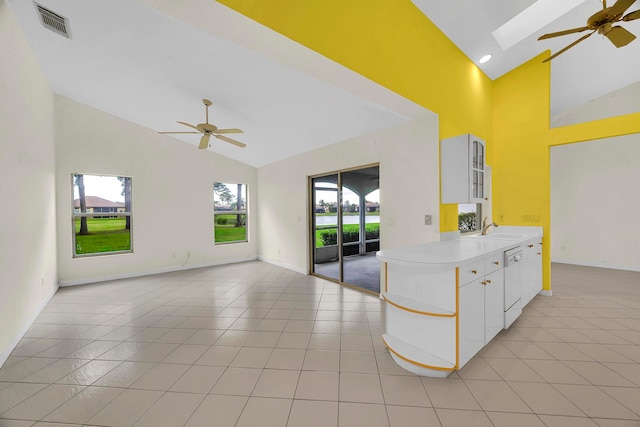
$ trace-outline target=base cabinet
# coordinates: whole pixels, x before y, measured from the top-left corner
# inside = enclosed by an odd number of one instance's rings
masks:
[[[484,295],[485,291],[482,282],[482,278],[471,282],[460,287],[459,294],[460,301],[459,306],[459,364],[461,368],[485,345],[484,332],[485,305],[478,302],[484,301]]]
[[[433,377],[445,377],[464,366],[488,343],[507,326],[505,322],[506,314],[511,313],[510,320],[515,320],[521,311],[512,309],[516,306],[520,309],[542,289],[542,241],[537,229],[521,228],[529,234],[518,240],[481,237],[433,243],[379,252],[377,257],[383,262],[384,280],[381,298],[385,300],[385,332],[383,340],[393,360],[401,367],[417,375]],[[519,263],[520,249],[528,249],[523,264],[511,265],[511,254],[505,259],[505,253],[516,249]],[[518,229],[514,227],[507,232],[515,233]]]
[[[459,291],[459,369],[463,366],[504,328],[504,271],[502,267],[482,277],[461,285]],[[493,256],[486,259],[491,262],[497,257]],[[473,267],[462,267],[467,270]]]
[[[522,259],[521,263],[522,285],[522,305],[524,306],[530,302],[542,289],[542,239],[541,238],[525,242],[522,246]]]
[[[500,269],[485,276],[484,293],[485,316],[484,319],[484,346],[493,339],[504,327],[504,270]]]

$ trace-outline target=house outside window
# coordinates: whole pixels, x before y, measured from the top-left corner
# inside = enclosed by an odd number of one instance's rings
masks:
[[[248,222],[247,207],[247,188],[246,184],[238,183],[228,183],[216,182],[213,189],[214,197],[214,240],[215,244],[221,244],[247,242],[248,240],[247,226]]]
[[[132,252],[132,204],[131,177],[82,174],[72,174],[73,203],[72,216],[73,257],[80,257]]]

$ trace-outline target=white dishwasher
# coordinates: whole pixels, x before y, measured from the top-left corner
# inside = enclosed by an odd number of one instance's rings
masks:
[[[521,296],[521,269],[522,251],[519,246],[508,250],[504,252],[504,329],[508,328],[520,315],[522,311]]]

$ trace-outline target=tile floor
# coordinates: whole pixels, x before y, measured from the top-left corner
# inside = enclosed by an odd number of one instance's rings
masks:
[[[640,274],[563,265],[553,265],[553,297],[537,296],[510,330],[504,331],[465,367],[447,379],[420,378],[397,368],[381,343],[384,311],[379,298],[257,261],[233,265],[60,289],[0,371],[0,427],[47,426],[243,426],[473,426],[562,427],[585,426],[622,427],[640,426]]]

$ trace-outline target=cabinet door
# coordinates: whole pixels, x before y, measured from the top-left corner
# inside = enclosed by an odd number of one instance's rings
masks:
[[[541,245],[539,245],[537,241],[529,241],[524,244],[522,249],[523,255],[521,262],[522,296],[522,302],[523,306],[529,303],[541,288],[541,273],[539,281],[537,269],[541,270],[541,256],[536,253],[541,252]],[[539,263],[539,269],[537,266]]]
[[[484,281],[484,304],[485,308],[484,323],[484,344],[486,344],[498,334],[504,327],[504,270],[500,269],[486,276]]]
[[[484,345],[484,290],[483,279],[477,279],[460,288],[459,293],[459,368],[465,365]]]
[[[471,201],[478,203],[483,201],[485,192],[484,185],[485,153],[485,147],[484,142],[470,135],[470,158],[471,160],[470,171],[471,184],[470,182],[471,194]]]
[[[470,134],[466,134],[442,140],[440,149],[441,161],[441,203],[480,203],[484,201],[485,193],[485,163],[486,151],[484,141]]]
[[[534,272],[533,293],[532,298],[536,295],[541,291],[543,287],[542,266],[542,259],[543,249],[542,240],[538,240],[534,246],[535,250]]]

